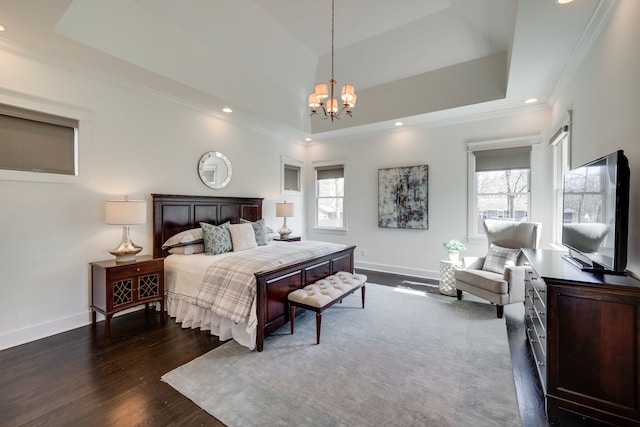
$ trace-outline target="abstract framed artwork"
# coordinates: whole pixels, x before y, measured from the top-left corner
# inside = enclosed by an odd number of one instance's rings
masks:
[[[380,169],[378,169],[378,226],[382,228],[428,229],[428,165],[421,165],[417,166]]]

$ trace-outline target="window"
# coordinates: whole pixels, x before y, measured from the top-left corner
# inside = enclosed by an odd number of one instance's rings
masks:
[[[316,181],[316,227],[327,229],[345,229],[346,225],[345,214],[346,214],[345,203],[345,164],[333,164],[331,165],[315,165]]]
[[[282,169],[281,174],[281,192],[284,194],[295,194],[302,193],[302,170],[303,162],[284,156],[281,157],[281,165]]]
[[[69,175],[78,175],[77,154],[77,133],[79,124],[78,120],[53,115],[2,104],[0,104],[0,169],[8,170]]]
[[[530,221],[530,202],[531,156],[532,146],[539,143],[539,136],[526,137],[494,141],[474,142],[467,143],[469,162],[469,182],[468,239],[479,243],[484,237],[483,223],[485,219],[503,219],[517,221]]]

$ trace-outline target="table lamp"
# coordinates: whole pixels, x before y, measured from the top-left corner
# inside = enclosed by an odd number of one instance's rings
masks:
[[[122,240],[117,247],[109,251],[115,258],[115,263],[124,262],[135,261],[137,252],[138,254],[143,248],[134,244],[131,239],[130,235],[129,226],[135,224],[142,224],[146,222],[146,202],[143,200],[129,200],[126,195],[124,200],[110,200],[106,202],[106,223],[123,226]]]
[[[279,230],[280,238],[283,239],[287,239],[292,232],[292,230],[287,227],[287,217],[292,217],[294,212],[294,203],[287,203],[285,199],[284,203],[276,203],[276,217],[283,217],[284,219],[283,227]]]

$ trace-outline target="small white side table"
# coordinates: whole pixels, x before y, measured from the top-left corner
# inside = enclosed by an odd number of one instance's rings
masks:
[[[440,260],[440,275],[439,292],[444,295],[451,296],[456,296],[455,275],[455,270],[463,265],[461,261]]]

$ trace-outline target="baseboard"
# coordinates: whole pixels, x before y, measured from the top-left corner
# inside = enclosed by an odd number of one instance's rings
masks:
[[[91,311],[89,311],[58,319],[7,332],[0,334],[0,350],[6,349],[51,336],[91,324]],[[117,313],[112,317],[116,317],[136,311],[145,309],[145,305],[139,305]],[[97,312],[97,322],[104,321],[104,316]]]
[[[2,350],[54,335],[87,325],[91,322],[89,312],[83,312],[74,315],[45,322],[0,334],[0,350]]]
[[[439,280],[439,272],[423,269],[408,268],[404,267],[375,263],[371,263],[359,261],[355,261],[355,267],[363,269],[381,272],[398,274],[415,277]]]

